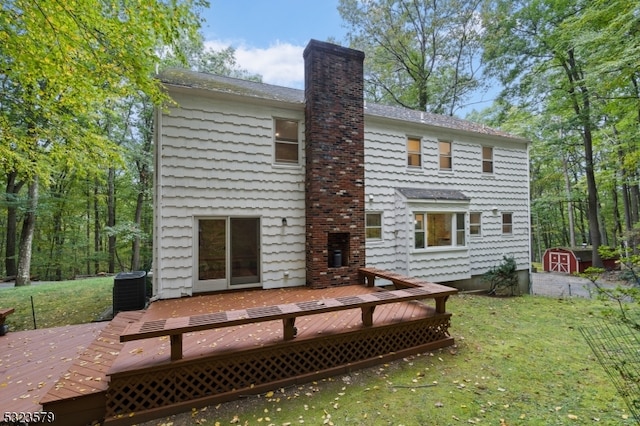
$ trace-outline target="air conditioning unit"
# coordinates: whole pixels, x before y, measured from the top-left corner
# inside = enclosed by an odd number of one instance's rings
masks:
[[[131,272],[122,272],[117,274],[114,279],[113,296],[113,314],[123,311],[131,311],[144,309],[146,305],[146,271],[133,271]]]

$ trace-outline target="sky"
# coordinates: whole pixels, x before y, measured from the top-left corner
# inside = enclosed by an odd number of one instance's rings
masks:
[[[345,40],[346,30],[342,25],[342,20],[337,10],[338,0],[210,0],[210,7],[201,13],[205,21],[201,27],[207,46],[217,50],[231,46],[237,50],[235,56],[239,66],[254,74],[259,74],[264,78],[262,82],[295,88],[303,88],[304,72],[302,53],[310,39],[325,41],[332,38],[340,42]]]
[[[230,46],[236,49],[235,55],[238,66],[252,74],[259,74],[265,83],[300,89],[304,89],[304,76],[303,51],[310,39],[325,41],[331,38],[340,43],[345,43],[347,30],[337,9],[339,0],[210,0],[210,7],[200,15],[206,20],[201,27],[207,46],[215,50],[220,50]],[[455,114],[463,117],[473,109],[480,109],[490,106],[497,90],[490,89],[486,92],[476,93],[470,101],[471,105]]]

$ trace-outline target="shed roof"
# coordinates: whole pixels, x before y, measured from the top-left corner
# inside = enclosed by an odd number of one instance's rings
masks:
[[[462,192],[457,190],[439,189],[406,188],[397,188],[397,191],[401,193],[406,198],[412,200],[432,200],[455,201],[469,201],[471,197],[465,196]]]
[[[170,68],[160,73],[158,77],[164,84],[222,93],[268,100],[279,101],[304,105],[305,99],[303,90],[229,77],[177,68]],[[366,115],[403,121],[437,127],[506,138],[526,143],[526,139],[515,136],[503,131],[480,124],[449,116],[436,114],[395,106],[377,104],[365,102],[364,109]]]

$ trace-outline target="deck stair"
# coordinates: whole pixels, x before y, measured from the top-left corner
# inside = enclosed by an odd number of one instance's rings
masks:
[[[144,312],[138,311],[120,312],[100,333],[97,337],[71,365],[66,373],[62,375],[40,401],[42,411],[55,413],[56,424],[75,425],[83,425],[90,424],[104,417],[106,397],[109,381],[107,373],[124,345],[119,340],[119,336],[130,322],[139,320]]]

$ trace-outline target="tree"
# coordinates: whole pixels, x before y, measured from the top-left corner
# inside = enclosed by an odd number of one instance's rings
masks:
[[[595,93],[588,77],[593,68],[587,51],[577,48],[574,39],[578,33],[575,27],[572,32],[567,25],[571,18],[583,12],[584,7],[579,0],[517,2],[498,0],[485,10],[484,20],[486,28],[485,55],[491,71],[500,78],[507,89],[504,93],[518,98],[532,110],[543,111],[547,117],[563,117],[567,126],[579,133],[583,147],[583,167],[587,189],[587,198],[590,240],[592,245],[593,266],[603,266],[597,249],[601,244],[598,192],[595,175],[594,136],[597,118],[593,105]]]
[[[638,250],[636,239],[631,237],[634,226],[640,219],[638,213],[640,205],[640,171],[638,167],[640,156],[640,147],[637,142],[640,135],[640,70],[637,65],[640,61],[640,23],[639,19],[640,7],[637,3],[618,0],[606,2],[594,2],[581,13],[567,20],[566,29],[577,34],[575,41],[576,49],[589,55],[594,71],[588,75],[587,83],[596,89],[596,98],[602,114],[601,119],[602,127],[601,136],[606,149],[610,169],[618,172],[612,175],[617,182],[613,194],[618,197],[617,187],[620,187],[619,197],[623,204],[624,218],[619,218],[617,211],[615,219],[620,236],[626,235],[625,242],[637,254]]]
[[[207,5],[205,0],[164,1],[160,0],[114,1],[79,0],[70,2],[21,0],[3,2],[0,9],[0,39],[3,49],[0,59],[0,68],[3,82],[12,86],[13,101],[7,104],[3,95],[0,111],[0,165],[7,175],[13,174],[29,188],[21,237],[16,285],[28,284],[37,198],[40,183],[48,184],[48,169],[52,164],[61,163],[86,171],[98,164],[114,164],[118,158],[118,151],[104,136],[96,125],[99,112],[111,101],[139,91],[147,94],[156,105],[166,100],[159,83],[153,76],[158,61],[158,48],[165,45],[180,57],[178,39],[196,36],[200,20],[192,11],[198,6]]]
[[[479,13],[483,0],[373,0],[364,2],[356,0],[340,0],[338,10],[349,29],[348,38],[351,46],[365,51],[365,93],[368,98],[377,102],[402,105],[409,108],[450,115],[454,114],[480,85],[478,78],[481,62],[480,26]]]

